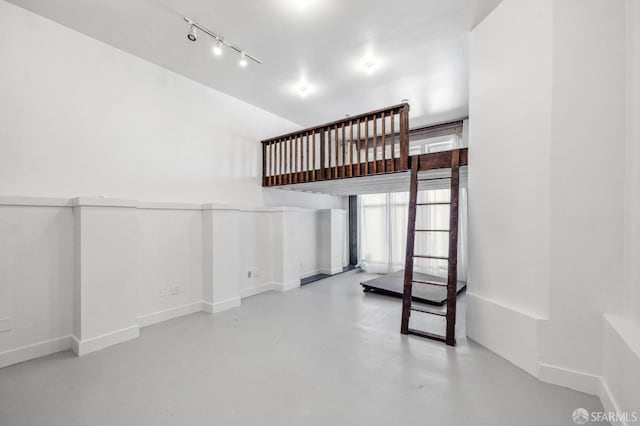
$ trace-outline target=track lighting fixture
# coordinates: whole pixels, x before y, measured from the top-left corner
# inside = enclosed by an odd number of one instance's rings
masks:
[[[219,56],[221,56],[223,52],[222,49],[222,43],[220,39],[218,39],[212,51],[213,51],[214,55]]]
[[[246,53],[245,52],[241,52],[240,56],[241,56],[239,63],[239,64],[241,67],[245,67],[248,65]]]
[[[223,47],[227,47],[239,53],[241,57],[239,63],[240,67],[247,67],[249,59],[258,64],[262,63],[259,59],[247,53],[242,49],[198,23],[184,16],[184,20],[190,25],[190,28],[187,37],[190,41],[195,42],[197,39],[197,35],[196,30],[199,30],[208,35],[216,40],[216,43],[212,49],[213,55],[220,56],[223,52]]]
[[[197,40],[197,36],[196,27],[192,24],[190,27],[189,33],[188,33],[187,37],[190,41],[194,42]]]

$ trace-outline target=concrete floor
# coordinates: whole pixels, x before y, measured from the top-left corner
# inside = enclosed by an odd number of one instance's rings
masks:
[[[422,425],[574,425],[571,416],[574,409],[603,410],[598,398],[541,382],[476,343],[460,337],[456,348],[416,337],[399,334],[400,300],[362,292],[358,283],[369,276],[362,273],[350,272],[282,294],[273,292],[244,299],[241,308],[214,315],[199,313],[143,329],[140,338],[79,358],[67,352],[0,369],[0,425],[5,426],[198,425]]]

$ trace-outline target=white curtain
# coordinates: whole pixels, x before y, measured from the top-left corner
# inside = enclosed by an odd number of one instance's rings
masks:
[[[408,193],[400,193],[359,195],[360,233],[360,265],[366,272],[381,273],[390,273],[404,268],[406,244],[408,205]],[[448,257],[448,232],[417,232],[415,239],[415,254],[419,254]],[[434,229],[445,230],[449,228],[449,205],[444,205],[417,207],[416,229]],[[467,262],[467,188],[461,188],[459,204],[458,265],[458,280],[466,280]],[[447,277],[447,261],[442,260],[414,258],[414,271]],[[418,202],[450,202],[450,189],[434,189],[418,192]]]

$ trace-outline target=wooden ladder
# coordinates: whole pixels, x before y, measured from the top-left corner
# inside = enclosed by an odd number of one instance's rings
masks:
[[[411,156],[410,196],[408,218],[408,224],[403,293],[403,303],[401,325],[401,333],[415,335],[444,342],[451,347],[455,345],[456,302],[457,294],[457,259],[458,237],[459,185],[460,154],[458,150],[453,150],[451,158],[451,178],[437,178],[438,179],[450,179],[450,202],[417,203],[417,195],[420,181],[435,180],[433,179],[418,179],[418,173],[420,169],[419,156]],[[412,306],[412,285],[446,286],[447,291],[446,312],[441,312]],[[424,254],[414,254],[415,232],[448,232],[449,236],[448,257],[442,257]],[[432,229],[424,229],[416,230],[416,211],[418,207],[438,205],[448,204],[450,208],[449,230]],[[442,260],[448,261],[448,274],[447,283],[431,281],[414,280],[413,275],[414,258],[422,258]],[[446,336],[410,328],[409,323],[411,311],[423,314],[428,314],[445,317],[446,321]]]

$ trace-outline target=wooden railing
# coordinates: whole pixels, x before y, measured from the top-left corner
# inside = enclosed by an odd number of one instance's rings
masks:
[[[408,103],[366,113],[262,141],[263,186],[275,186],[392,172],[408,169],[409,143]]]

